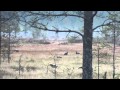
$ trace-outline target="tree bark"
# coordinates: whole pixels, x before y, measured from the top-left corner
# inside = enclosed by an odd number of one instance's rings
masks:
[[[0,13],[0,66],[1,64],[1,37],[2,39],[1,34],[1,10]]]
[[[85,11],[84,14],[84,30],[83,45],[83,74],[82,78],[85,79],[93,79],[93,78],[92,71],[93,73],[92,64],[92,40],[93,36],[92,38],[93,34],[93,29],[92,31],[93,27],[93,11]]]

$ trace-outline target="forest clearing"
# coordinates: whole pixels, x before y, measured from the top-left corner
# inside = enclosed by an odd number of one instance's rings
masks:
[[[80,44],[70,44],[66,45],[50,44],[44,45],[32,44],[24,44],[19,46],[19,47],[14,48],[20,52],[15,52],[12,54],[11,55],[11,64],[7,63],[7,59],[3,61],[0,67],[3,74],[1,74],[0,78],[11,79],[11,78],[14,79],[18,78],[19,79],[30,79],[28,78],[35,79],[75,79],[81,79],[82,77],[82,54],[83,52],[82,47],[83,47],[82,43],[78,43]],[[100,74],[99,77],[100,79],[104,79],[104,75],[106,71],[107,73],[106,78],[109,79],[113,78],[112,77],[112,67],[113,63],[112,56],[112,49],[111,51],[107,49],[105,50],[101,50],[101,54],[104,51],[103,55],[104,54],[109,54],[109,56],[102,56],[104,57],[100,58],[99,73]],[[120,78],[120,55],[119,57],[120,50],[120,45],[119,47],[115,47],[117,48],[116,53],[116,58],[115,62],[118,63],[114,66],[116,66],[116,78]],[[98,78],[98,62],[97,57],[94,53],[93,56],[93,78],[96,79]],[[55,62],[57,67],[56,70],[56,74],[55,72],[55,68],[49,65],[51,64],[55,65]],[[19,61],[21,59],[20,66],[21,68],[19,72]],[[68,55],[64,55],[64,54],[67,50],[68,51]],[[76,52],[77,51],[81,54],[76,54]],[[92,47],[94,48],[97,46],[95,45]],[[97,54],[97,51],[94,52]]]
[[[120,77],[120,19],[120,11],[0,11],[0,78],[3,79],[61,79],[119,79]]]

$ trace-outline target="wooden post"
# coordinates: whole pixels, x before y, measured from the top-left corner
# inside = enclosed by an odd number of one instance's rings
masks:
[[[98,48],[98,80],[99,78],[99,53],[100,55],[99,50],[100,50],[99,45],[99,38],[97,36]]]
[[[19,77],[21,73],[21,60],[22,56],[21,54],[19,61]]]
[[[56,80],[56,73],[57,75],[56,68],[55,66],[55,68],[54,72],[55,78]],[[56,65],[56,60],[54,55],[54,61],[55,65]]]
[[[113,53],[113,80],[115,77],[115,43],[116,41],[115,34],[115,26],[113,30],[114,30],[113,32],[114,34],[113,40],[114,38],[113,42],[114,40],[113,44],[114,42]]]
[[[9,34],[8,40],[9,38],[8,43],[8,63],[10,63],[10,40],[11,32],[10,31],[11,31],[9,27]]]

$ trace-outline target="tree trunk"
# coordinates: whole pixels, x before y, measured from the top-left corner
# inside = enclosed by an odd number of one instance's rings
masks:
[[[92,29],[93,23],[93,12],[91,11],[85,11],[84,14],[84,30],[83,45],[83,74],[82,78],[85,79],[92,79],[93,78],[92,73],[93,72],[92,67],[92,39],[93,33]]]
[[[9,33],[8,40],[9,38],[8,43],[8,63],[10,63],[10,50],[11,52],[10,47],[10,42],[11,32],[9,27]]]
[[[1,37],[2,39],[1,34],[1,10],[0,13],[0,66],[1,64]]]

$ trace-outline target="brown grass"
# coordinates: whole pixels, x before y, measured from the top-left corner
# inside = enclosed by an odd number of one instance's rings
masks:
[[[57,70],[57,79],[81,79],[82,74],[82,70],[81,68],[79,69],[82,65],[82,44],[78,44],[60,45],[55,44],[41,45],[34,45],[26,44],[16,48],[17,50],[18,48],[19,52],[13,53],[11,56],[11,63],[9,64],[8,65],[7,61],[3,62],[0,68],[0,78],[5,78],[12,79],[10,78],[17,79],[15,78],[24,79],[54,79],[54,68],[47,65],[51,64],[54,64],[54,56],[60,56],[63,58],[56,58],[56,63],[58,67]],[[107,79],[112,78],[112,57],[108,58],[101,58],[100,67],[100,78],[102,79],[105,72],[107,72]],[[116,75],[117,73],[116,77],[119,77],[120,71],[120,54],[119,56],[120,51],[120,47],[117,47],[116,54]],[[97,78],[97,57],[94,57],[93,60],[93,74],[94,78]],[[21,75],[19,75],[18,68],[18,63],[20,56],[22,54],[21,65],[24,69],[24,71],[21,71]],[[100,51],[102,52],[106,52],[112,55],[112,50],[110,50],[107,48]],[[68,56],[65,56],[63,55],[65,51],[67,51],[69,52]],[[76,51],[80,52],[80,55],[76,55],[75,52]],[[97,46],[93,46],[94,49]],[[47,66],[48,66],[48,70],[47,71]]]

